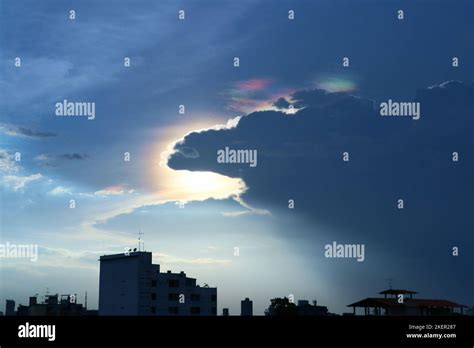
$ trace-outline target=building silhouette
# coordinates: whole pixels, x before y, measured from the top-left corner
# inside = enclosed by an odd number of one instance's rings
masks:
[[[229,316],[229,309],[227,308],[223,308],[223,312],[222,315],[225,316]]]
[[[379,293],[385,296],[382,298],[367,298],[347,306],[353,308],[353,314],[356,315],[356,308],[364,308],[364,315],[373,315],[377,316],[382,315],[409,316],[411,315],[420,316],[463,314],[463,309],[468,307],[448,300],[428,299],[414,299],[413,295],[418,293],[410,290],[396,289],[388,289]]]
[[[7,316],[11,316],[15,315],[15,302],[16,301],[7,299],[6,301],[5,314]]]
[[[285,297],[286,298],[275,298],[271,300],[271,304],[265,311],[265,316],[323,316],[334,315],[333,313],[329,313],[327,306],[318,306],[315,299],[311,305],[308,300],[298,300],[297,304],[296,304]]]
[[[252,316],[253,314],[253,303],[249,298],[245,298],[245,300],[242,300],[241,303],[241,316]]]
[[[97,311],[92,311],[88,310],[81,304],[77,303],[76,295],[60,295],[56,294],[52,295],[47,294],[43,302],[39,303],[36,296],[29,297],[29,305],[21,305],[20,303],[15,313],[14,305],[15,307],[15,302],[11,300],[7,300],[7,306],[13,306],[13,314],[9,315],[26,316],[74,316],[93,315],[97,315]]]
[[[196,279],[187,277],[184,272],[176,273],[169,271],[161,274],[159,265],[152,264],[152,252],[135,251],[127,253],[100,256],[99,310],[99,315],[205,315],[209,316],[217,315],[217,288],[205,285],[201,287],[196,284]]]
[[[316,300],[313,301],[313,304],[310,304],[308,300],[298,300],[297,309],[298,315],[301,316],[324,316],[328,315],[328,308],[325,306],[318,306]]]

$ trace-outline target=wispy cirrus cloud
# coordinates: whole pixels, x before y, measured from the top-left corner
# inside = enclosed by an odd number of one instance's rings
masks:
[[[18,167],[13,159],[12,160],[13,156],[3,149],[0,149],[0,172],[5,173],[11,173],[18,172]]]
[[[83,160],[89,157],[87,156],[89,155],[85,154],[72,153],[70,154],[68,153],[57,156],[61,159],[72,160]]]
[[[89,158],[89,155],[85,154],[73,153],[66,153],[57,155],[47,154],[41,154],[35,157],[34,156],[34,160],[42,163],[42,165],[47,166],[55,166],[61,161],[73,161],[80,160],[78,161],[84,160]]]
[[[17,126],[6,124],[0,124],[0,132],[10,136],[20,137],[37,138],[49,138],[58,136],[58,134],[53,132],[43,131],[39,131],[35,130],[25,127],[21,126]]]
[[[30,175],[26,176],[8,175],[3,176],[2,181],[6,185],[11,187],[15,192],[18,191],[23,191],[26,186],[29,182],[35,181],[41,179],[43,176],[39,173]]]
[[[58,186],[56,187],[50,191],[48,193],[52,195],[62,195],[67,194],[71,195],[72,193],[71,189],[62,186]]]
[[[128,193],[132,193],[135,191],[132,189],[127,189],[124,184],[121,184],[117,185],[109,186],[103,189],[94,192],[95,195],[101,196],[116,195],[120,195]]]
[[[0,149],[0,183],[10,188],[15,192],[19,191],[22,192],[25,188],[28,183],[43,178],[42,174],[38,173],[29,175],[18,175],[21,169],[21,168],[14,159],[14,156],[4,149]]]

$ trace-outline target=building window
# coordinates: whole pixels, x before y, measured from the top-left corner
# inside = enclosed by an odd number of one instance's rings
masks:
[[[156,307],[154,306],[151,307],[151,312],[152,314],[156,314]]]
[[[211,297],[211,301],[214,302],[216,302],[217,298],[217,295],[215,294],[214,293]]]
[[[169,293],[168,299],[170,300],[168,301],[178,301],[179,299],[179,294],[175,293]]]
[[[200,314],[201,310],[200,311],[200,307],[191,307],[190,310],[190,314]]]
[[[168,282],[169,287],[174,288],[179,287],[179,280],[173,279],[169,279]]]
[[[179,311],[178,307],[169,307],[168,310],[169,314],[178,314],[179,312]]]
[[[151,282],[151,286],[154,287],[158,286],[157,285],[157,281],[156,280],[152,280]]]
[[[200,301],[200,294],[191,294],[191,301]]]
[[[151,300],[156,300],[156,293],[151,293]]]

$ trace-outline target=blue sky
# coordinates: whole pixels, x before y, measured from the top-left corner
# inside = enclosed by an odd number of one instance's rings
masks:
[[[88,290],[90,306],[97,306],[98,256],[135,245],[138,229],[145,233],[145,247],[165,269],[184,272],[218,288],[219,308],[226,307],[238,314],[241,298],[252,297],[256,313],[262,314],[272,297],[294,294],[296,298],[316,299],[334,312],[344,312],[346,305],[388,287],[386,278],[394,278],[394,286],[414,289],[426,296],[474,304],[472,265],[467,256],[473,247],[473,119],[473,4],[468,1],[205,1],[116,2],[4,1],[0,3],[0,78],[1,240],[13,243],[31,243],[40,245],[39,261],[2,259],[0,301],[10,297],[26,304],[28,296],[46,291],[83,293]],[[215,149],[236,145],[259,150],[258,167],[218,166]],[[421,102],[421,120],[382,119],[374,106],[387,99]],[[366,244],[366,261],[324,259],[323,246],[334,241]],[[55,103],[63,100],[96,102],[96,119],[55,117]],[[291,117],[273,105],[281,97],[292,100],[299,111]],[[402,196],[408,204],[402,213],[396,209],[396,200]],[[450,156],[453,151],[461,153],[461,161],[454,166]],[[351,163],[342,163],[340,153],[350,151]],[[453,258],[450,248],[459,244],[460,256]],[[287,201],[295,198],[296,209],[288,210]],[[350,57],[350,67],[342,67],[342,57]],[[180,9],[186,10],[186,20],[177,20]],[[405,20],[397,20],[397,10],[404,9]],[[295,10],[295,20],[288,21],[288,9]],[[124,57],[131,57],[131,67],[123,67]],[[14,57],[21,57],[21,68],[14,67]],[[240,68],[233,67],[233,57],[240,57]],[[452,68],[452,57],[459,57],[459,67]],[[123,162],[124,151],[131,154],[131,162]],[[69,209],[69,199],[76,199],[76,209]],[[69,20],[70,9],[76,10],[76,20]],[[14,161],[14,152],[21,152],[21,162]],[[235,246],[240,247],[240,257],[232,255]],[[185,105],[186,114],[178,114],[179,105]]]

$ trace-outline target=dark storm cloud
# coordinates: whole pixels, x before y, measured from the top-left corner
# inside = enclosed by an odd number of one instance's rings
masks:
[[[273,103],[273,104],[276,108],[281,109],[287,109],[290,105],[290,103],[284,98],[282,97]]]
[[[250,188],[242,197],[254,206],[278,212],[288,212],[288,199],[295,199],[295,214],[326,227],[326,236],[315,228],[304,231],[287,231],[283,237],[290,238],[300,236],[308,243],[319,239],[328,242],[334,240],[357,241],[368,245],[369,260],[371,252],[395,254],[411,266],[430,269],[428,277],[437,272],[447,277],[460,277],[461,273],[452,272],[448,265],[452,262],[451,247],[456,244],[464,246],[466,254],[473,243],[472,231],[474,224],[470,217],[474,208],[472,195],[474,191],[473,148],[473,84],[453,81],[418,91],[412,101],[421,102],[421,116],[419,120],[402,117],[380,117],[379,110],[380,103],[342,93],[330,93],[319,90],[298,91],[292,97],[297,108],[305,107],[292,116],[276,111],[255,112],[243,117],[236,128],[188,134],[176,150],[185,146],[195,148],[200,154],[200,159],[191,161],[181,156],[171,156],[169,164],[173,169],[209,170],[233,177],[242,177]],[[216,162],[216,152],[226,147],[237,149],[258,149],[258,166],[252,169],[247,164],[226,164]],[[452,162],[452,152],[459,152],[460,162]],[[405,209],[397,209],[397,199],[404,199]],[[345,163],[342,159],[344,151],[349,153],[350,161]],[[459,267],[467,262],[467,258],[458,257]]]

